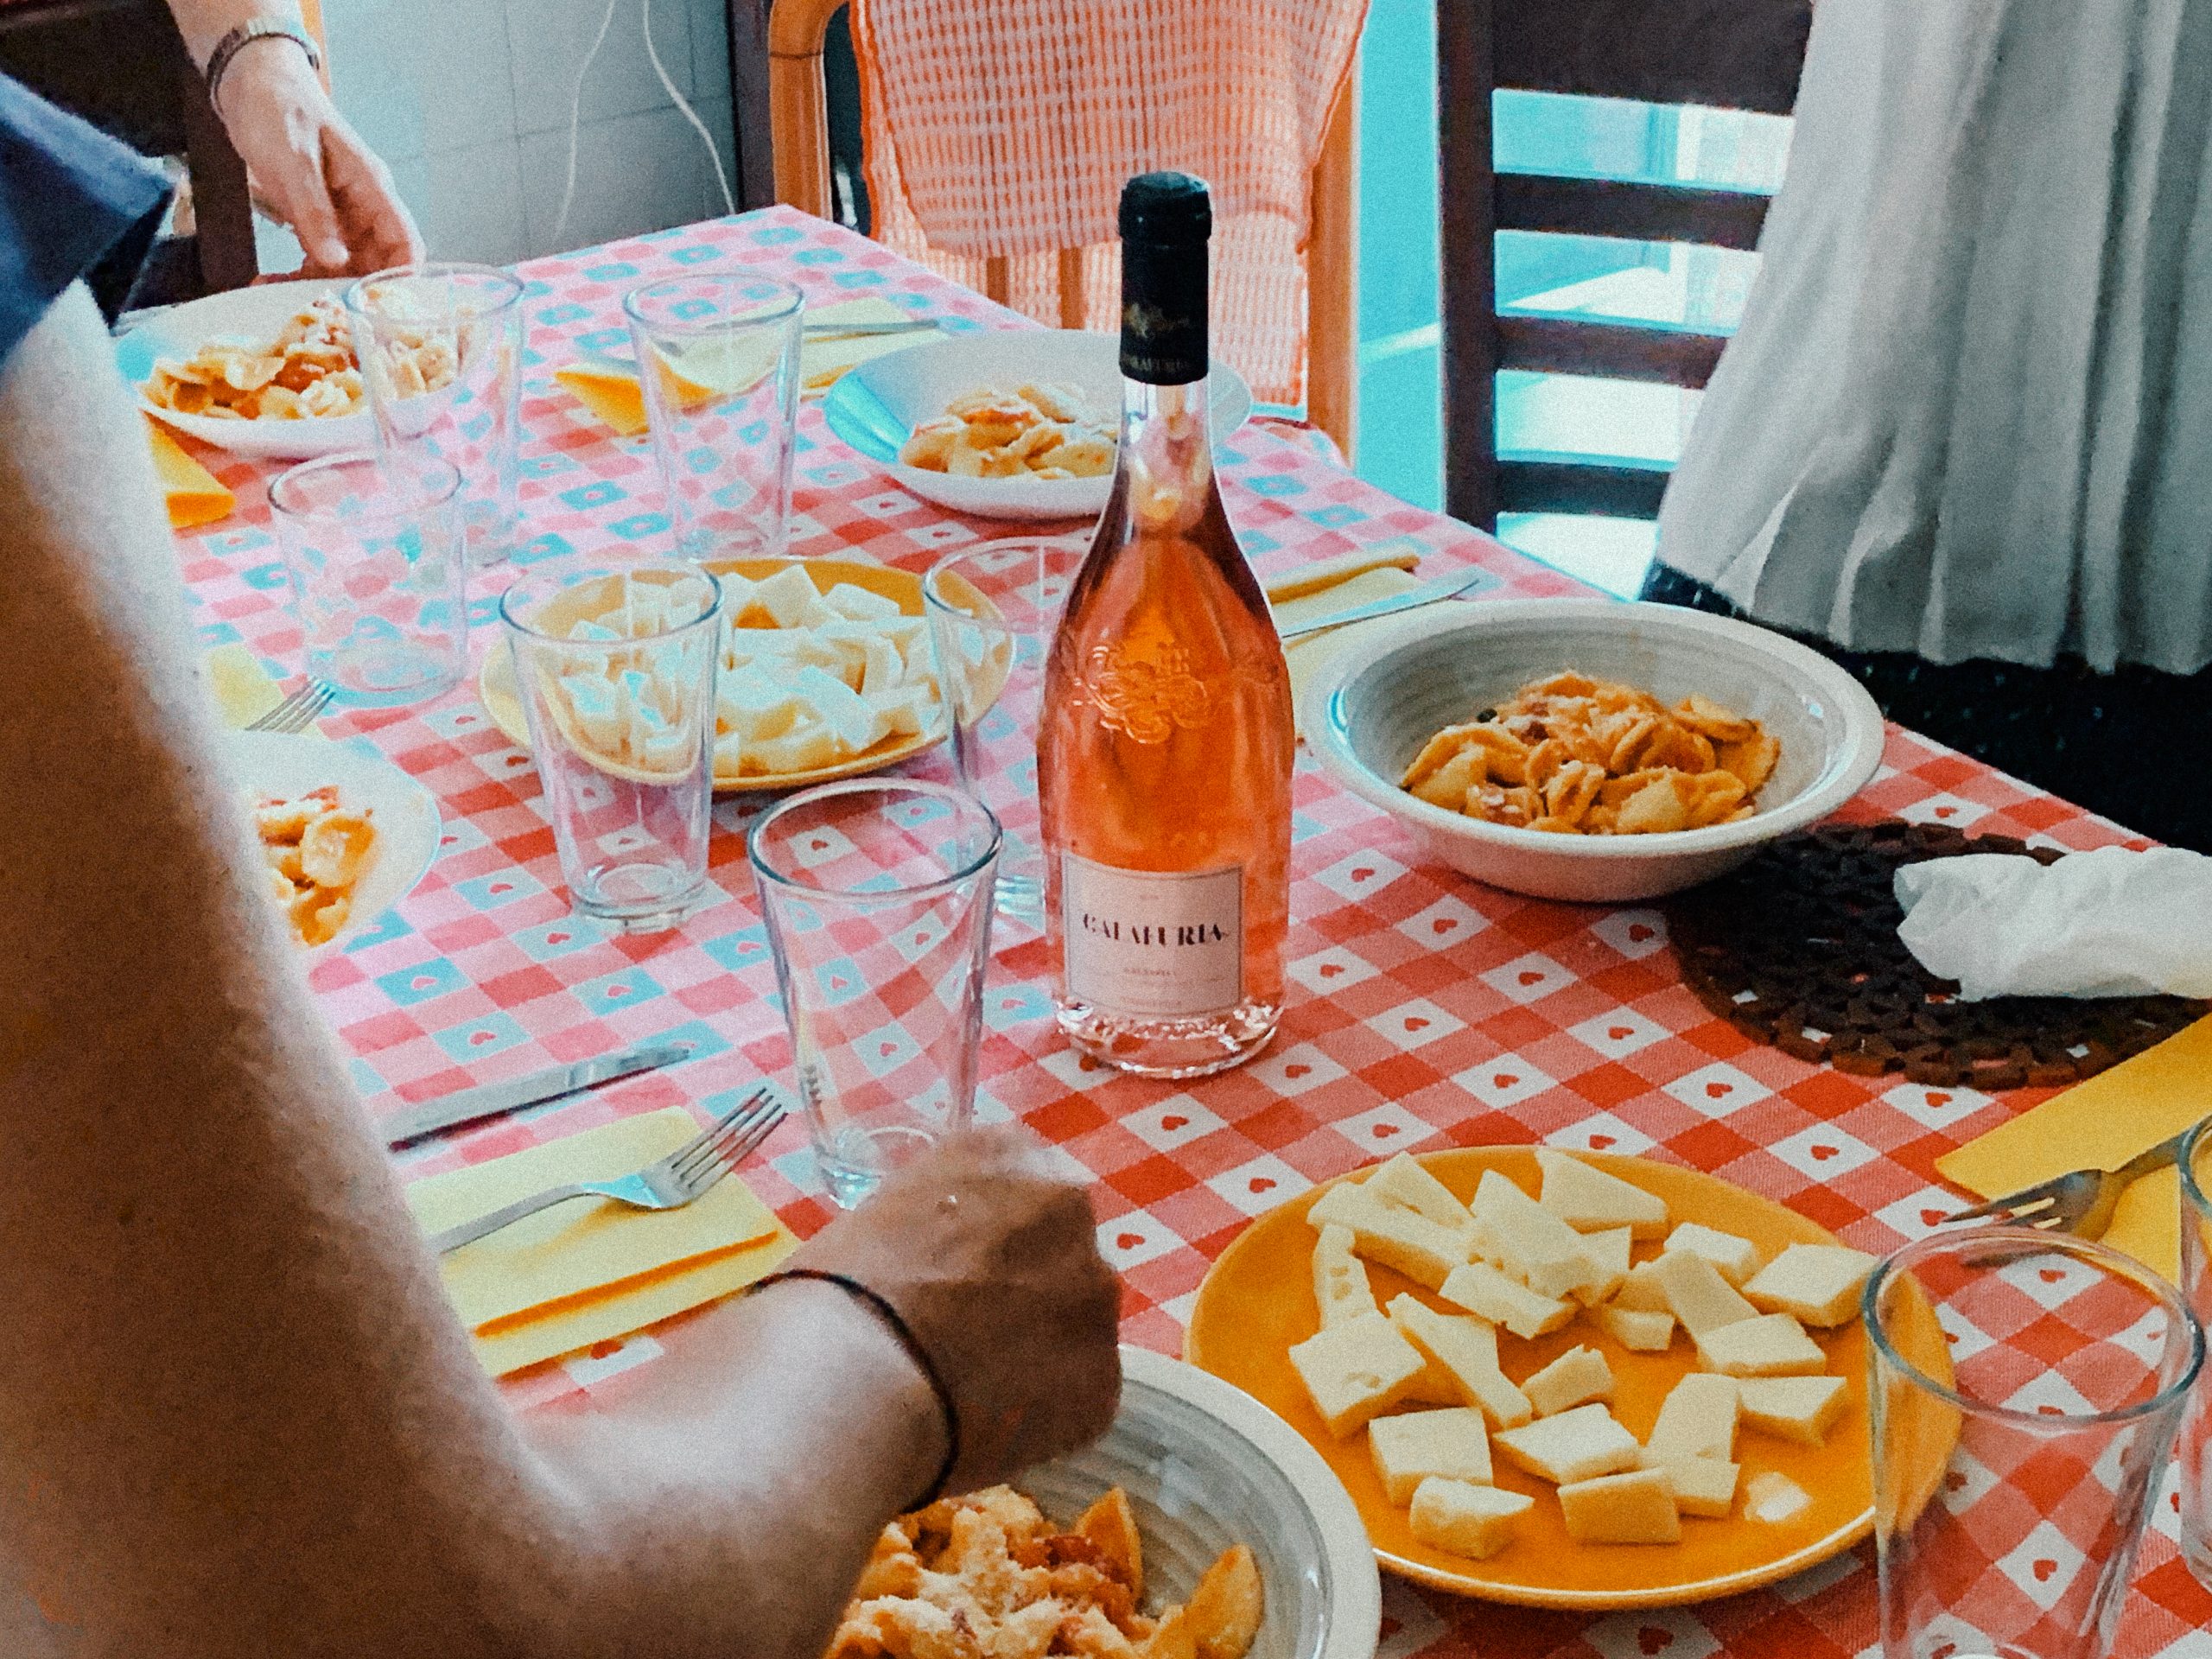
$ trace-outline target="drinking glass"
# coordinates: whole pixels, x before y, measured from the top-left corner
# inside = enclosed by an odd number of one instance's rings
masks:
[[[564,875],[575,910],[623,932],[664,931],[680,923],[707,887],[716,679],[722,631],[721,589],[712,575],[680,561],[614,568],[585,556],[532,568],[505,591],[500,607]]]
[[[690,559],[783,556],[788,537],[804,302],[799,289],[773,276],[754,270],[723,268],[669,279],[632,289],[623,301],[637,357],[652,445],[681,553]]]
[[[508,558],[516,543],[518,440],[524,329],[521,281],[496,267],[442,263],[405,265],[361,278],[346,289],[345,303],[381,448],[388,453],[442,458],[461,472],[469,561],[478,569]]]
[[[396,707],[435,698],[458,683],[467,667],[467,570],[459,503],[460,475],[436,458],[408,459],[352,451],[295,465],[270,483],[269,498],[302,632],[305,673],[332,686],[337,700],[364,707]]]
[[[1020,537],[987,543],[947,556],[925,578],[924,592],[942,693],[950,720],[954,760],[960,782],[999,820],[1004,837],[997,883],[998,912],[1036,929],[1043,925],[1045,874],[1037,783],[1037,740],[1046,664],[1074,577],[1088,553],[1087,539]]]
[[[1886,1658],[2101,1659],[2126,1599],[2134,1558],[2187,1395],[2204,1358],[2203,1332],[2174,1287],[2128,1256],[2075,1236],[2017,1228],[1980,1228],[1927,1237],[1893,1254],[1870,1276],[1863,1302],[1871,1341],[1870,1390],[1882,1642]]]
[[[898,779],[837,782],[791,796],[756,821],[748,845],[791,1039],[798,1081],[823,1183],[837,1205],[849,1209],[868,1197],[888,1171],[971,1118],[999,829],[988,810],[963,793],[938,785]]]
[[[2212,1589],[2212,1378],[2200,1376],[2185,1409],[2178,1445],[2181,1554],[2192,1575]],[[2178,1155],[2182,1288],[2199,1321],[2212,1329],[2212,1117],[2192,1129]]]

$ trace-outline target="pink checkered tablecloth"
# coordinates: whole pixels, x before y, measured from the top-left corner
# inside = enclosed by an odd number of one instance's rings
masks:
[[[1203,1272],[1250,1217],[1310,1185],[1397,1149],[1535,1141],[1674,1159],[1783,1200],[1874,1251],[1922,1234],[1950,1197],[1935,1181],[1934,1158],[2037,1099],[1848,1077],[1752,1044],[1706,1012],[1683,986],[1656,910],[1573,907],[1493,891],[1435,865],[1389,819],[1302,763],[1296,784],[1290,1005],[1275,1045],[1255,1064],[1179,1090],[1079,1063],[1052,1033],[1042,944],[1017,939],[998,950],[989,982],[979,1112],[1020,1117],[1065,1151],[1092,1182],[1103,1251],[1126,1280],[1126,1338],[1173,1354]],[[755,1077],[786,1077],[790,1056],[741,843],[754,803],[720,803],[712,872],[727,899],[661,938],[612,938],[569,914],[534,772],[463,690],[421,709],[327,719],[333,736],[362,735],[436,793],[447,820],[442,856],[413,895],[312,974],[370,1112],[660,1035],[694,1041],[704,1058],[401,1156],[410,1179],[680,1101],[705,1113]],[[776,269],[822,302],[868,294],[965,328],[1020,320],[849,232],[780,207],[531,263],[522,494],[527,539],[517,562],[663,542],[668,528],[645,441],[614,439],[550,378],[582,352],[625,344],[618,298],[635,283],[726,259]],[[1872,1551],[1865,1548],[1777,1588],[1698,1607],[1593,1618],[1482,1605],[1387,1584],[1384,1655],[1603,1655],[1605,1659],[1845,1659],[1874,1643]],[[1493,578],[1482,598],[1577,594],[1579,584],[1460,524],[1391,499],[1293,442],[1248,427],[1219,457],[1231,518],[1263,573],[1401,535],[1427,547],[1427,568],[1474,564]],[[801,417],[792,551],[866,556],[912,569],[994,531],[918,500],[833,440],[811,407]],[[240,499],[236,515],[178,543],[205,644],[242,643],[283,676],[296,672],[298,642],[256,463],[207,457]],[[1897,729],[1879,775],[1849,810],[2089,847],[2126,839],[2116,827]],[[2128,1659],[2183,1650],[2212,1610],[2174,1552],[2171,1494],[2162,1499],[2118,1650]],[[511,1396],[531,1406],[594,1384],[683,1340],[681,1321],[511,1380]],[[804,1235],[828,1216],[796,1121],[783,1127],[747,1178]],[[477,652],[493,642],[496,570],[474,603]]]

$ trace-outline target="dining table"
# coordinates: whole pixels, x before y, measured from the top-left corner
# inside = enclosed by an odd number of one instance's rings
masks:
[[[1124,1340],[1175,1355],[1208,1266],[1255,1217],[1319,1183],[1398,1151],[1518,1142],[1637,1154],[1707,1172],[1783,1203],[1875,1253],[1923,1235],[1960,1198],[1936,1176],[1935,1159],[2048,1096],[2048,1089],[1992,1094],[1842,1072],[1758,1044],[1704,1007],[1684,982],[1660,908],[1540,901],[1489,887],[1442,866],[1389,817],[1338,787],[1301,754],[1295,779],[1287,1005],[1272,1046],[1241,1069],[1186,1084],[1137,1079],[1077,1056],[1056,1031],[1044,939],[1002,924],[987,979],[976,1115],[1024,1122],[1090,1189],[1103,1254],[1122,1279]],[[312,965],[308,978],[372,1121],[429,1096],[662,1038],[696,1045],[692,1060],[394,1154],[404,1180],[486,1160],[623,1116],[683,1103],[704,1120],[760,1078],[789,1081],[791,1056],[743,842],[763,795],[716,802],[709,903],[671,933],[620,937],[571,912],[535,767],[479,706],[471,681],[424,706],[327,715],[326,735],[365,740],[435,793],[444,821],[439,856],[406,899]],[[562,555],[665,551],[671,534],[647,439],[616,436],[553,378],[577,358],[626,348],[620,297],[635,284],[712,265],[753,265],[796,283],[813,304],[874,296],[951,332],[1036,325],[849,230],[780,207],[523,263],[528,332],[522,395],[521,529],[512,559],[472,577],[472,651],[502,649],[496,603],[512,572]],[[1847,1659],[1877,1646],[1874,1551],[1868,1542],[1774,1586],[1698,1605],[1589,1615],[1479,1603],[1387,1580],[1380,1655],[1599,1655],[1605,1659]],[[1374,488],[1299,429],[1255,420],[1219,447],[1216,463],[1238,540],[1262,576],[1396,537],[1420,544],[1423,574],[1477,573],[1466,601],[1599,594],[1485,534]],[[833,437],[811,402],[799,414],[790,552],[870,559],[912,571],[1007,528],[930,505]],[[238,499],[232,516],[176,539],[202,645],[242,646],[280,677],[299,674],[301,642],[264,496],[277,464],[211,453],[203,458]],[[1893,725],[1880,770],[1842,815],[2000,833],[2069,850],[2142,842],[2121,828]],[[2117,1640],[2121,1659],[2206,1651],[2212,1602],[2179,1560],[2171,1472]],[[679,1349],[696,1313],[510,1376],[499,1384],[518,1409],[540,1409]],[[795,1114],[742,1173],[802,1237],[834,1216]],[[2031,1598],[2050,1563],[2007,1565]],[[941,752],[906,769],[949,778]]]

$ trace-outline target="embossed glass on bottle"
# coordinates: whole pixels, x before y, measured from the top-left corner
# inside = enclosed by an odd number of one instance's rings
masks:
[[[1206,244],[1211,219],[1205,185],[1183,175],[1153,174],[1132,181],[1122,195],[1124,407],[1116,482],[1086,562],[1077,577],[1046,671],[1039,742],[1039,802],[1046,858],[1046,918],[1058,1023],[1077,1051],[1137,1074],[1179,1078],[1218,1071],[1253,1056],[1273,1035],[1282,1006],[1294,734],[1287,669],[1266,601],[1235,539],[1213,475],[1206,417]]]

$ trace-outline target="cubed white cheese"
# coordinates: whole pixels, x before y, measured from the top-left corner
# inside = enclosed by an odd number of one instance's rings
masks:
[[[1472,1205],[1473,1230],[1478,1249],[1499,1268],[1543,1295],[1557,1299],[1593,1282],[1602,1273],[1582,1249],[1582,1236],[1539,1205],[1510,1179],[1495,1170],[1484,1171]]]
[[[877,710],[842,681],[823,671],[810,667],[801,669],[793,680],[793,689],[804,706],[833,734],[844,756],[857,754],[872,747],[882,735],[881,718]]]
[[[1522,1383],[1522,1389],[1539,1415],[1551,1416],[1593,1401],[1611,1400],[1615,1379],[1604,1357],[1587,1346],[1577,1346],[1567,1351]]]
[[[1387,1204],[1414,1211],[1437,1224],[1454,1231],[1465,1231],[1471,1220],[1467,1207],[1454,1194],[1408,1154],[1401,1153],[1382,1165],[1360,1184],[1367,1192]]]
[[[728,572],[716,577],[721,591],[722,612],[727,626],[735,626],[744,622],[747,613],[753,608],[757,594],[757,586],[752,580],[734,572]]]
[[[1498,1363],[1495,1326],[1483,1319],[1440,1313],[1407,1294],[1394,1298],[1388,1309],[1389,1319],[1429,1362],[1431,1375],[1422,1385],[1424,1394],[1434,1394],[1439,1380],[1446,1384],[1445,1401],[1481,1409],[1497,1427],[1511,1427],[1529,1421],[1534,1410],[1523,1392],[1507,1379]]]
[[[1496,1433],[1492,1446],[1516,1465],[1541,1478],[1564,1484],[1636,1468],[1642,1449],[1605,1406],[1592,1403]]]
[[[1670,1313],[1644,1311],[1612,1304],[1595,1311],[1601,1328],[1624,1348],[1635,1352],[1664,1352],[1671,1344],[1675,1321]]]
[[[1370,1424],[1370,1452],[1390,1503],[1407,1505],[1421,1481],[1433,1477],[1487,1485],[1492,1478],[1486,1421],[1482,1412],[1465,1407],[1378,1417]]]
[[[896,601],[849,582],[840,582],[832,586],[823,596],[824,605],[840,616],[853,621],[868,622],[881,621],[901,614],[900,607]]]
[[[1345,1438],[1402,1400],[1408,1388],[1423,1373],[1427,1361],[1387,1319],[1378,1315],[1363,1315],[1325,1329],[1287,1350],[1289,1358],[1329,1432],[1337,1438]]]
[[[1754,1477],[1745,1487],[1745,1515],[1751,1519],[1771,1524],[1777,1524],[1789,1521],[1810,1505],[1811,1497],[1802,1486],[1777,1471],[1768,1471]]]
[[[1559,1494],[1564,1522],[1569,1536],[1580,1543],[1661,1544],[1680,1541],[1681,1529],[1674,1489],[1664,1470],[1624,1472],[1561,1484]]]
[[[889,692],[863,692],[864,698],[879,712],[887,734],[919,735],[934,729],[937,723],[937,700],[933,690],[926,685],[908,684]]]
[[[1751,1428],[1808,1445],[1820,1445],[1847,1405],[1847,1382],[1844,1377],[1826,1375],[1747,1378],[1737,1382],[1743,1421]]]
[[[1637,1311],[1666,1313],[1671,1317],[1671,1310],[1658,1269],[1658,1258],[1633,1266],[1611,1300],[1612,1306]]]
[[[1737,1377],[1766,1377],[1818,1375],[1826,1370],[1826,1354],[1792,1316],[1777,1313],[1739,1321],[1695,1336],[1700,1365],[1709,1370]]]
[[[1682,1223],[1666,1239],[1665,1252],[1687,1251],[1709,1260],[1732,1286],[1739,1287],[1759,1269],[1763,1254],[1751,1241],[1694,1223]]]
[[[615,686],[594,674],[586,671],[569,674],[559,681],[578,735],[593,749],[609,755],[618,753],[623,740],[625,716],[623,704]]]
[[[1694,1338],[1731,1324],[1758,1318],[1757,1310],[1727,1283],[1713,1263],[1703,1255],[1690,1251],[1669,1251],[1657,1259],[1655,1274],[1667,1297],[1669,1309]]]
[[[1510,1279],[1486,1262],[1456,1266],[1440,1285],[1440,1293],[1449,1300],[1522,1338],[1529,1338],[1562,1328],[1576,1316],[1577,1304],[1546,1297]]]
[[[1536,1154],[1542,1173],[1541,1206],[1579,1230],[1597,1231],[1627,1225],[1637,1238],[1660,1238],[1666,1230],[1669,1214],[1664,1200],[1642,1188],[1567,1154],[1551,1148],[1539,1148]]]
[[[1680,1378],[1669,1393],[1646,1440],[1644,1462],[1647,1466],[1698,1458],[1727,1460],[1732,1458],[1738,1407],[1737,1383],[1732,1378],[1710,1373],[1690,1372]]]
[[[1622,1288],[1631,1268],[1632,1234],[1628,1227],[1618,1228],[1581,1234],[1583,1255],[1595,1270],[1586,1284],[1577,1287],[1573,1294],[1586,1306],[1594,1307],[1615,1295]]]
[[[843,621],[834,621],[808,631],[812,638],[837,654],[836,665],[827,671],[855,691],[863,688],[870,645],[889,652],[891,648],[871,626]]]
[[[816,585],[803,565],[795,563],[758,582],[751,602],[772,618],[777,626],[785,629],[810,628],[837,620],[837,614],[823,603]]]
[[[1409,1521],[1414,1537],[1430,1547],[1469,1560],[1485,1560],[1497,1554],[1512,1541],[1522,1519],[1533,1507],[1533,1499],[1525,1495],[1462,1482],[1434,1478],[1423,1482],[1413,1496]]]
[[[795,722],[790,729],[776,737],[747,742],[743,752],[743,766],[747,775],[789,775],[834,764],[842,755],[838,741],[824,723],[810,716]]]
[[[1439,1288],[1454,1268],[1470,1261],[1473,1249],[1468,1238],[1411,1211],[1384,1204],[1353,1183],[1340,1182],[1326,1190],[1308,1210],[1308,1219],[1316,1225],[1332,1224],[1345,1225],[1354,1233],[1356,1250],[1369,1260],[1392,1268],[1430,1288]]]
[[[1789,1313],[1808,1325],[1827,1328],[1842,1325],[1858,1313],[1860,1292],[1878,1259],[1869,1254],[1841,1246],[1792,1244],[1752,1277],[1743,1289],[1747,1299],[1764,1312]]]
[[[1325,1329],[1363,1314],[1380,1313],[1364,1266],[1353,1253],[1354,1238],[1350,1230],[1338,1225],[1323,1226],[1313,1258],[1313,1281],[1321,1324]]]
[[[723,728],[739,733],[749,741],[782,736],[799,721],[803,706],[789,679],[749,666],[724,673],[718,678],[716,690],[718,721]]]
[[[1660,1465],[1673,1491],[1676,1508],[1684,1515],[1712,1518],[1725,1518],[1732,1512],[1741,1466],[1735,1462],[1707,1458],[1693,1458]]]
[[[616,640],[624,637],[614,629],[590,619],[579,619],[571,625],[568,636],[570,640],[601,642]]]

